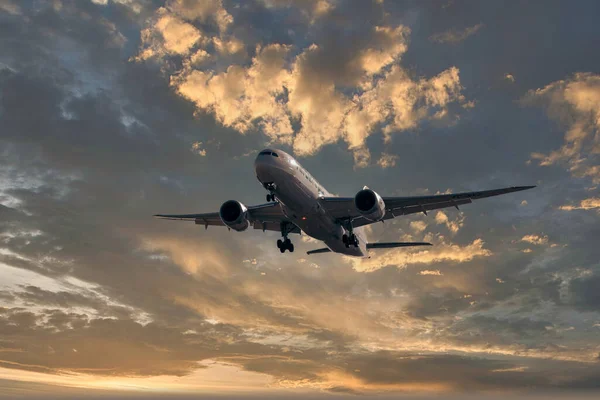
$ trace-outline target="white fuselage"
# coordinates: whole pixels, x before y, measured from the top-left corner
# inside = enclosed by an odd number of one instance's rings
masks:
[[[290,155],[280,150],[265,149],[259,153],[255,161],[255,171],[258,179],[263,185],[274,184],[273,192],[278,200],[284,214],[307,235],[324,242],[331,251],[351,256],[364,257],[368,256],[364,234],[362,228],[354,228],[353,232],[358,237],[359,243],[358,247],[346,247],[342,240],[342,236],[347,233],[342,224],[327,213],[320,200],[324,196],[332,195],[321,185]]]

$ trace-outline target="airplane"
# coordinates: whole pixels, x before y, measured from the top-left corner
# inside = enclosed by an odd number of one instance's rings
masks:
[[[331,194],[304,168],[289,153],[276,149],[263,149],[257,156],[254,163],[255,172],[259,181],[268,192],[266,199],[267,203],[248,207],[236,200],[229,200],[223,203],[218,212],[194,214],[158,214],[153,216],[164,219],[193,221],[197,224],[206,226],[225,226],[236,231],[244,231],[251,226],[255,229],[281,232],[282,238],[276,241],[281,253],[294,252],[294,246],[288,235],[304,233],[311,237],[324,242],[327,247],[308,251],[307,255],[332,252],[355,257],[369,257],[368,249],[374,249],[419,246],[431,246],[426,242],[398,242],[370,243],[365,239],[364,226],[408,214],[421,213],[427,215],[427,211],[450,207],[458,208],[475,200],[534,188],[536,186],[518,186],[499,189],[451,194],[404,197],[383,197],[366,186],[353,197],[338,197]]]

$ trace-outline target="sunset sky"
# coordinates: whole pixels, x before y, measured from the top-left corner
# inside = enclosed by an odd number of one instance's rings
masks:
[[[388,398],[392,396],[460,398],[463,393],[487,399],[599,396],[600,367],[600,1],[588,1],[205,0],[0,0],[0,397],[11,398],[277,398]],[[152,218],[152,214],[216,212],[224,201],[235,198],[247,205],[264,203],[266,192],[254,176],[253,159],[266,146],[289,151],[331,193],[351,197],[366,184],[383,196],[409,196],[537,184],[533,190],[478,201],[460,208],[407,216],[368,228],[370,241],[430,241],[434,247],[377,251],[369,260],[330,254],[307,256],[305,251],[323,246],[305,235],[292,237],[297,251],[280,255],[275,243],[280,234],[255,230],[243,232]]]

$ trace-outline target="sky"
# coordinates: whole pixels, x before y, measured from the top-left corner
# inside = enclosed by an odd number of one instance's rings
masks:
[[[600,3],[596,1],[539,1],[517,2],[468,1],[216,0],[0,0],[0,398],[186,399],[191,398],[480,398],[592,398],[600,388],[600,77]],[[331,254],[307,256],[306,251],[323,246],[305,235],[292,237],[297,251],[279,254],[276,232],[242,231],[152,219],[155,213],[195,213],[216,211],[225,200],[236,199],[248,205],[263,203],[266,193],[254,176],[253,159],[266,146],[290,152],[331,193],[351,197],[366,184],[383,196],[409,196],[537,184],[536,189],[478,201],[464,207],[402,217],[367,229],[369,241],[430,241],[433,247],[379,251],[366,260]]]

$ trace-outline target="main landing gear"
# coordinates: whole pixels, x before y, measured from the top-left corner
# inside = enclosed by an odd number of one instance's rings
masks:
[[[277,246],[282,254],[289,249],[290,253],[294,252],[294,246],[290,239],[286,236],[294,229],[294,225],[288,222],[282,222],[280,226],[281,226],[281,232],[283,237],[283,241],[282,239],[277,240]]]
[[[347,222],[345,227],[349,234],[345,234],[342,236],[342,240],[346,248],[348,248],[351,246],[357,247],[359,246],[359,242],[358,238],[353,232],[352,222],[351,220]]]
[[[289,238],[285,238],[284,240],[279,239],[278,241],[277,239],[277,246],[279,249],[281,253],[283,253],[287,250],[291,251],[289,252],[294,252],[294,246],[292,242],[291,242]]]
[[[346,248],[348,248],[351,246],[358,247],[359,242],[357,237],[355,234],[351,233],[349,234],[351,235],[345,234],[342,236],[342,240]]]

